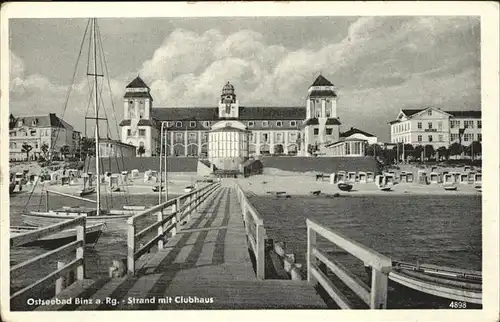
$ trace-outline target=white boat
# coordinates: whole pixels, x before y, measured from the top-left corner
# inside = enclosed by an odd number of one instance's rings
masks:
[[[47,236],[38,239],[19,246],[27,247],[34,246],[41,246],[45,248],[53,249],[64,245],[68,243],[76,240],[76,229],[72,228],[74,229],[69,229]],[[104,223],[97,224],[87,225],[85,229],[85,243],[94,247],[98,240],[101,235],[105,225]],[[35,231],[41,227],[25,226],[10,226],[10,235],[13,236],[21,235],[30,232]]]
[[[104,70],[97,70],[98,62],[97,49],[101,44],[96,18],[89,20],[89,24],[91,33],[87,34],[87,29],[85,35],[94,34],[89,41],[89,52],[93,51],[93,67],[87,66],[88,71],[87,75],[92,76],[95,86],[91,92],[91,98],[95,99],[94,105],[95,111],[95,117],[90,118],[96,120],[95,133],[95,166],[97,178],[95,187],[86,187],[80,192],[80,196],[74,196],[69,194],[52,191],[47,190],[47,204],[45,212],[38,212],[32,211],[21,213],[25,224],[37,226],[43,226],[78,217],[83,215],[87,217],[87,223],[92,224],[114,222],[112,223],[121,222],[126,223],[126,219],[141,211],[142,210],[110,209],[101,209],[101,183],[99,179],[100,169],[99,133],[99,120],[104,119],[99,117],[99,94],[95,90],[98,86],[97,77],[104,77]],[[48,192],[70,198],[87,201],[95,204],[94,208],[82,207],[64,207],[54,210],[49,210],[48,203]],[[97,196],[96,200],[83,198],[83,196],[95,192]],[[101,49],[99,53],[103,54],[105,50]],[[100,59],[103,61],[104,57]]]
[[[420,292],[452,300],[478,304],[482,304],[482,276],[481,272],[427,264],[414,264],[394,261],[392,270],[389,274],[389,279],[397,283]]]

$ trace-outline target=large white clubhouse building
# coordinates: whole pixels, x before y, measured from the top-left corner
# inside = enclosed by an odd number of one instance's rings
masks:
[[[309,88],[305,106],[283,107],[241,106],[237,98],[234,86],[228,82],[223,87],[217,105],[213,107],[153,107],[153,99],[150,89],[139,76],[128,85],[124,97],[124,118],[121,122],[121,141],[137,147],[143,147],[145,156],[159,155],[161,123],[166,122],[167,155],[209,157],[209,133],[221,128],[214,125],[222,121],[232,121],[235,128],[239,129],[242,125],[248,133],[247,147],[249,155],[281,154],[286,155],[308,155],[308,147],[328,144],[341,141],[339,134],[340,121],[337,116],[337,95],[333,84],[320,74]],[[210,138],[216,141],[219,136],[214,134]]]
[[[391,129],[391,143],[401,143],[416,145],[425,145],[429,144],[437,148],[442,146],[447,147],[455,142],[468,146],[474,141],[482,142],[482,128],[481,111],[445,111],[431,107],[425,109],[415,110],[404,109],[399,112],[396,120],[389,122]]]

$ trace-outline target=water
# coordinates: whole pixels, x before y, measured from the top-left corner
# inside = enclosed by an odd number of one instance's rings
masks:
[[[112,224],[108,224],[94,248],[86,247],[86,277],[92,279],[96,279],[107,276],[109,267],[111,266],[114,259],[125,259],[127,254],[126,233],[125,226],[122,222],[119,227]],[[51,261],[36,267],[27,274],[22,275],[18,278],[12,279],[12,291],[15,291],[32,283],[55,270],[57,266],[57,261]],[[113,208],[119,209],[124,205],[148,206],[158,204],[158,195],[130,195],[126,196],[113,196]],[[11,266],[49,251],[38,247],[17,247],[11,249],[10,258]],[[10,197],[10,225],[23,225],[22,218],[20,214],[28,201],[28,194],[21,195]],[[88,202],[71,199],[59,196],[50,196],[50,207],[55,208],[66,206],[89,206]],[[28,204],[26,209],[33,211],[45,211],[45,199],[39,195],[33,195]],[[152,223],[157,217],[153,217],[138,228],[139,230]],[[170,195],[169,198],[174,198],[178,196]]]
[[[266,196],[253,196],[248,199],[260,213],[264,221],[269,238],[286,243],[287,252],[296,254],[297,262],[306,264],[307,237],[306,218],[309,218],[389,257],[394,260],[425,263],[482,271],[482,229],[481,225],[482,207],[480,196],[350,196],[337,198],[313,197],[282,199]],[[399,290],[395,296],[390,283],[389,294],[389,304],[393,307],[448,308],[449,300],[439,301],[419,293]],[[318,243],[321,248],[334,253],[335,258],[360,278],[366,278],[363,263],[353,257],[343,252],[327,241],[319,238]]]
[[[265,196],[254,196],[249,199],[263,217],[268,235],[276,241],[286,241],[287,251],[295,253],[298,262],[305,264],[306,245],[306,218],[310,218],[325,226],[340,232],[362,244],[394,259],[405,261],[426,263],[477,270],[482,270],[481,196],[359,196],[335,198],[312,197],[281,199]],[[126,255],[126,231],[109,225],[94,249],[86,249],[86,269],[88,278],[97,278],[107,276],[107,270],[113,259],[124,259]],[[26,275],[13,280],[13,290],[29,284],[54,270],[57,266],[55,261],[40,267]],[[157,204],[157,195],[131,195],[126,202],[123,196],[114,197],[114,205],[118,208],[125,204],[132,205],[150,205]],[[27,201],[26,194],[10,198],[10,225],[22,225],[22,219],[19,214]],[[32,248],[11,248],[11,266],[47,251],[34,247]],[[418,307],[422,301],[420,295],[409,292],[404,294],[405,301],[391,304],[395,307]],[[363,265],[341,254],[335,257],[362,278],[364,272]],[[89,205],[87,203],[56,196],[51,198],[51,207]],[[43,198],[34,196],[28,205],[28,210],[44,210]],[[447,307],[447,305],[433,302],[430,308]],[[320,245],[332,250],[331,244],[319,240]]]

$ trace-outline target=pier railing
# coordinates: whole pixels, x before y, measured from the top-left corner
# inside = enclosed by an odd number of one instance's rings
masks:
[[[343,309],[353,308],[352,304],[331,281],[323,271],[317,264],[317,259],[328,268],[372,309],[385,309],[387,304],[387,297],[388,275],[392,266],[391,259],[339,233],[320,225],[311,219],[306,219],[307,231],[307,278],[309,282],[318,282],[338,305]],[[317,234],[364,262],[365,266],[369,266],[372,270],[371,279],[371,288],[330,256],[324,252],[320,250],[317,244]]]
[[[258,279],[265,279],[265,240],[267,239],[267,235],[262,218],[258,212],[248,200],[244,192],[240,186],[236,184],[237,194],[237,198],[239,202],[243,216],[244,224],[247,237],[248,237],[249,243],[254,254],[256,263],[256,274]]]
[[[14,293],[10,297],[11,303],[20,301],[27,296],[32,296],[37,290],[41,290],[51,283],[55,282],[55,293],[56,295],[66,287],[73,283],[75,276],[74,272],[76,271],[76,280],[83,280],[85,277],[85,269],[84,256],[85,240],[86,216],[80,216],[76,218],[61,222],[32,231],[10,237],[10,247],[20,246],[37,240],[44,237],[56,234],[65,230],[75,228],[76,230],[76,240],[68,243],[60,247],[30,259],[11,267],[10,272],[10,278],[13,280],[22,274],[27,274],[41,264],[53,259],[57,259],[57,269],[44,277]],[[76,257],[68,262],[65,262],[64,257],[76,251]]]
[[[216,182],[185,194],[177,198],[169,200],[163,203],[128,218],[127,223],[128,227],[127,232],[127,266],[128,274],[136,274],[136,260],[148,252],[156,245],[159,250],[163,249],[164,242],[168,234],[175,236],[181,229],[181,223],[185,220],[189,223],[192,213],[198,211],[199,207],[208,197],[213,192],[220,186],[220,183]],[[137,232],[138,227],[144,224],[152,215],[156,215],[156,221]],[[158,232],[150,239],[140,243],[155,230]]]

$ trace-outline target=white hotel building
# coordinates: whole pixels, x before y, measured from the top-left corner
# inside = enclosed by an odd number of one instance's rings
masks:
[[[391,143],[398,143],[411,144],[414,146],[431,144],[436,149],[442,146],[447,147],[455,142],[460,143],[459,130],[462,129],[463,133],[461,144],[465,146],[469,145],[474,141],[482,142],[482,128],[481,111],[445,111],[432,107],[424,109],[416,110],[403,109],[399,113],[396,120],[389,122],[391,129]]]

